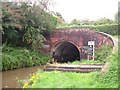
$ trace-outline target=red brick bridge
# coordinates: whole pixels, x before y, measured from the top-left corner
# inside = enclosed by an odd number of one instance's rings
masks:
[[[94,41],[95,43],[95,49],[99,48],[100,47],[105,44],[112,44],[110,45],[114,46],[114,43],[111,36],[107,34],[100,32],[96,32],[95,30],[85,29],[73,28],[75,29],[66,28],[64,29],[56,29],[52,31],[50,35],[46,36],[45,48],[44,46],[43,50],[46,52],[50,52],[54,59],[56,59],[61,62],[74,61],[72,60],[81,59],[85,59],[87,58],[87,54],[86,53],[83,49],[84,46],[88,46],[88,41]]]

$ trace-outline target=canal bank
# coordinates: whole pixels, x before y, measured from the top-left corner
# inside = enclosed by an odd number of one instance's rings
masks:
[[[42,69],[42,67],[38,66],[35,66],[31,67],[27,67],[16,69],[4,71],[2,71],[2,80],[1,79],[0,81],[2,81],[2,89],[3,88],[20,88],[19,84],[18,86],[17,78],[21,80],[25,79],[25,78],[31,74],[35,73],[37,70]]]

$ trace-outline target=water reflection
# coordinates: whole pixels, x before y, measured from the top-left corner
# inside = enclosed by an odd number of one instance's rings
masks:
[[[2,88],[19,88],[19,86],[18,86],[16,77],[18,77],[20,79],[25,79],[25,77],[30,75],[31,74],[35,73],[38,69],[42,69],[41,68],[40,66],[36,66],[32,67],[28,67],[17,69],[5,71],[2,72],[2,80],[1,79],[0,81],[2,81],[2,82]]]

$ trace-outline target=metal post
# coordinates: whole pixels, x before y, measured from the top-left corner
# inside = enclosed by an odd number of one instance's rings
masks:
[[[95,53],[94,52],[95,46],[94,41],[88,41],[88,46],[92,48],[92,59],[94,60]]]

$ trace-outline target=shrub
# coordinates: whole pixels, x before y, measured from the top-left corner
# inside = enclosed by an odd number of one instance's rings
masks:
[[[118,54],[117,53],[113,54],[106,59],[109,60],[110,64],[109,69],[110,70],[103,75],[105,76],[99,76],[96,78],[97,82],[96,87],[99,88],[99,87],[102,88],[118,88],[118,83],[119,85],[118,80],[118,74],[119,76],[118,69]]]
[[[95,59],[102,62],[106,62],[106,58],[112,53],[112,46],[110,45],[104,45],[99,48],[95,50]]]
[[[95,27],[92,28],[95,29],[97,31],[104,32],[111,35],[118,35],[118,25],[112,24],[114,25],[99,25]]]
[[[42,65],[47,63],[50,58],[49,55],[40,53],[29,49],[23,48],[16,47],[18,48],[8,46],[4,46],[3,48],[2,59],[2,70],[14,69],[16,68],[29,66],[38,65]]]
[[[37,4],[31,5],[27,2],[19,3],[20,4],[13,2],[3,2],[2,5],[2,25],[3,31],[2,35],[3,39],[2,41],[3,43],[8,42],[6,43],[11,44],[17,46],[32,46],[33,48],[38,46],[42,46],[42,45],[44,41],[44,36],[50,33],[51,30],[56,27],[57,20],[56,19],[52,14],[48,12],[47,13],[45,9],[42,9],[44,8],[46,7],[44,5],[43,8],[42,7],[42,3],[43,1],[40,1],[39,3],[40,5]]]

